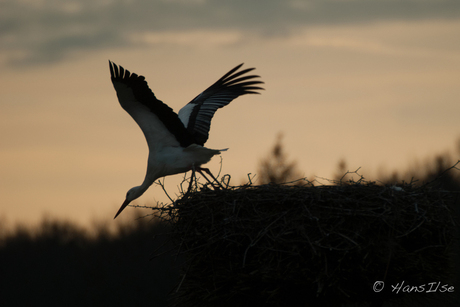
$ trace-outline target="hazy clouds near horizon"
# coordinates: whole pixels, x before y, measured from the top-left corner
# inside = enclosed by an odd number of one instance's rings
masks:
[[[48,0],[35,1],[29,0],[9,0],[2,2],[0,13],[0,51],[3,55],[2,62],[8,65],[25,65],[49,63],[61,60],[76,52],[84,52],[104,48],[122,48],[145,44],[146,40],[138,38],[154,33],[204,31],[235,31],[239,33],[239,39],[243,41],[255,35],[261,37],[286,36],[302,28],[319,25],[332,25],[396,21],[451,19],[458,19],[460,15],[460,1],[452,0],[441,1],[435,0],[379,0],[375,1],[359,0],[314,0],[310,1],[292,0],[238,0],[234,1],[218,0],[155,0],[151,1],[131,0],[88,0],[70,1]]]

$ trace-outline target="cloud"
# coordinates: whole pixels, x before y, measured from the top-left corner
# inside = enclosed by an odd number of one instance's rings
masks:
[[[55,62],[63,59],[77,52],[105,48],[137,47],[146,44],[162,44],[166,43],[189,44],[203,43],[202,39],[210,38],[212,44],[224,44],[244,39],[246,35],[271,36],[285,36],[298,29],[306,26],[351,24],[400,20],[447,19],[456,19],[460,14],[460,0],[378,0],[374,1],[362,0],[313,0],[309,1],[293,0],[155,0],[148,1],[134,0],[9,0],[3,1],[0,16],[0,49],[4,63],[15,65],[26,65]],[[215,38],[220,33],[224,33],[226,38],[222,39]],[[191,32],[191,39],[183,36]]]

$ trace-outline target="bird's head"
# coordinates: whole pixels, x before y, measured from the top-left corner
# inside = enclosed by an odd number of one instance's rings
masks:
[[[114,219],[128,206],[130,202],[136,199],[142,195],[144,191],[145,190],[142,190],[141,186],[137,186],[132,188],[127,192],[125,201],[123,203],[118,211],[115,216]]]

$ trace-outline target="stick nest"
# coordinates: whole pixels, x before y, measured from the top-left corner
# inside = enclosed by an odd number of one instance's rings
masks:
[[[202,189],[187,196],[166,207],[160,208],[162,215],[172,222],[174,239],[186,261],[176,298],[178,306],[341,306],[345,303],[373,302],[377,303],[396,297],[390,286],[402,282],[411,285],[419,285],[434,281],[445,281],[448,277],[450,269],[448,248],[453,240],[454,224],[448,203],[453,197],[449,192],[425,186],[417,187],[407,184],[396,187],[361,182],[357,183],[328,186],[306,185],[302,186],[272,185],[232,187],[221,190]],[[378,294],[373,291],[375,281],[385,281],[386,288]],[[398,297],[405,295],[399,292]]]

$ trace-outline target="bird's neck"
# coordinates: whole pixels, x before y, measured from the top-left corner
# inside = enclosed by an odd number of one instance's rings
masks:
[[[146,176],[143,182],[138,188],[139,193],[141,193],[141,195],[151,186],[156,179],[154,179],[148,176]]]

